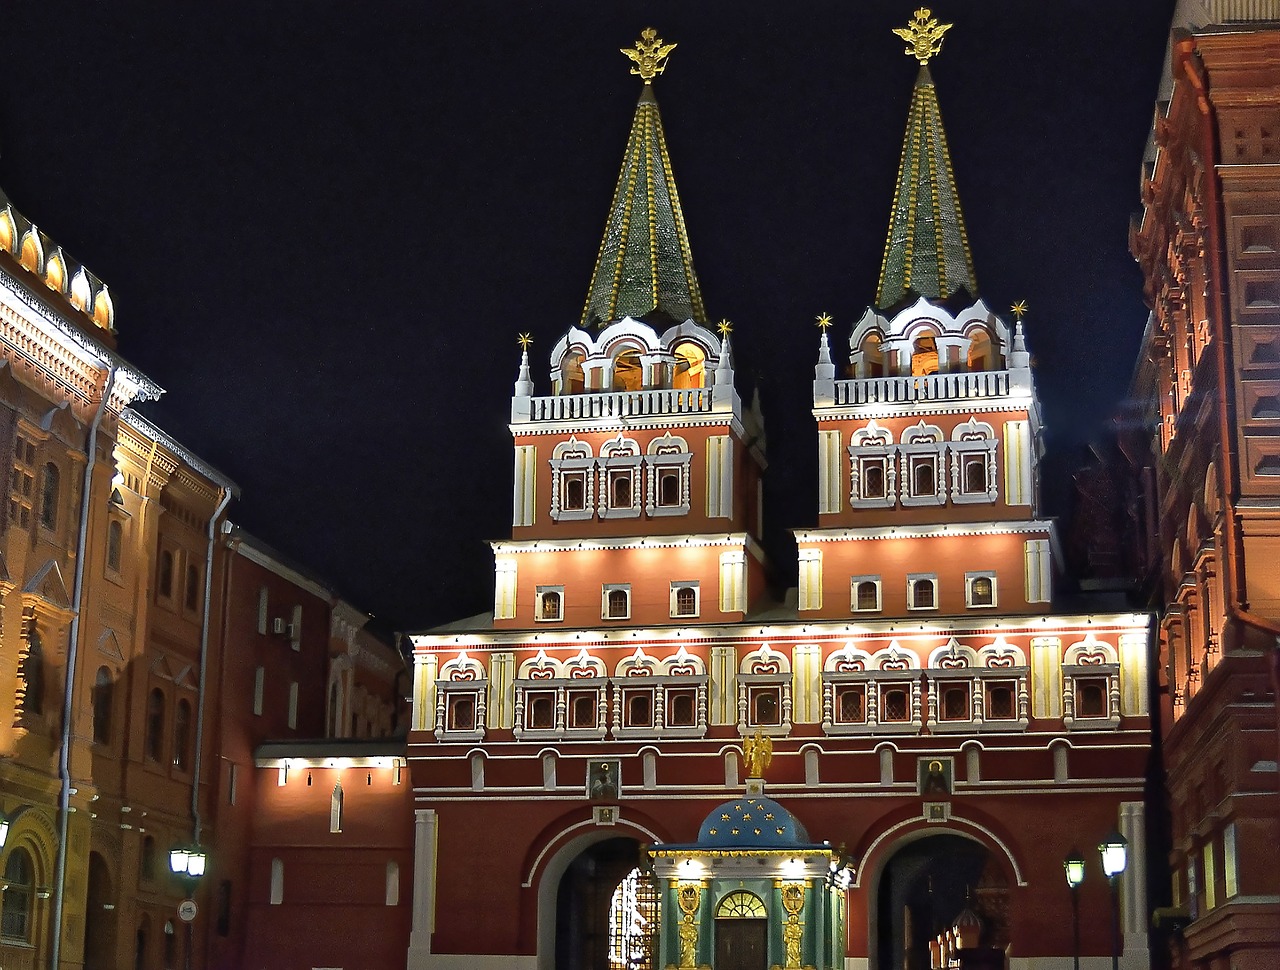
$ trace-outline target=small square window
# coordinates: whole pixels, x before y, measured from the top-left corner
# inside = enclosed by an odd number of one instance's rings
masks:
[[[938,689],[938,719],[944,721],[967,721],[971,719],[970,696],[970,685],[966,683],[941,683]]]
[[[695,688],[681,688],[677,689],[668,689],[666,693],[667,711],[666,724],[671,727],[694,727],[697,723],[697,692]]]
[[[879,692],[879,722],[884,723],[898,723],[910,721],[910,700],[911,692],[909,686],[898,684],[881,685]]]
[[[877,612],[881,610],[881,582],[879,576],[856,576],[851,579],[852,612]]]
[[[933,574],[914,574],[908,576],[908,608],[914,610],[927,610],[936,609],[938,604],[937,577]]]
[[[996,680],[990,680],[985,683],[985,692],[984,713],[986,720],[1011,720],[1016,718],[1016,687],[1014,681]]]
[[[996,575],[992,572],[968,572],[966,576],[966,600],[969,607],[974,608],[993,607],[997,605],[997,594]]]
[[[587,691],[570,691],[568,700],[569,727],[576,729],[592,729],[597,726],[598,696],[598,691],[593,690]]]
[[[536,591],[535,614],[537,622],[553,622],[563,620],[564,614],[564,598],[563,587],[557,586],[537,586]]]
[[[602,618],[607,619],[630,619],[630,584],[608,584],[603,587]]]
[[[748,700],[751,719],[750,723],[754,726],[776,726],[781,724],[781,692],[779,687],[750,687]]]
[[[675,617],[697,617],[699,613],[699,586],[697,582],[682,581],[671,583],[671,593],[670,616]]]
[[[866,686],[862,684],[848,684],[835,687],[835,696],[834,713],[836,723],[849,724],[866,723]]]
[[[1076,677],[1075,682],[1075,717],[1080,718],[1105,718],[1109,716],[1108,693],[1108,679],[1104,677]]]

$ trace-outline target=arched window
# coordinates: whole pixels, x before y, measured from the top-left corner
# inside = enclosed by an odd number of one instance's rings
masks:
[[[30,942],[34,923],[34,866],[30,855],[24,848],[16,847],[10,852],[4,870],[3,880],[5,885],[0,912],[0,938],[26,943]]]
[[[155,688],[149,693],[147,715],[146,746],[146,756],[148,760],[157,762],[162,761],[163,751],[163,736],[165,713],[165,697],[161,689]]]
[[[753,698],[754,704],[754,725],[776,725],[780,723],[779,706],[779,699],[776,690],[763,690],[756,693]]]
[[[580,475],[564,476],[564,493],[562,506],[565,511],[581,511],[586,508],[585,483],[585,476]]]
[[[914,580],[912,591],[912,604],[915,609],[930,609],[935,607],[935,586],[932,580],[925,579]]]
[[[540,606],[540,618],[544,620],[558,620],[562,618],[562,594],[557,591],[549,591],[541,593]]]
[[[385,902],[386,906],[394,906],[399,904],[400,892],[400,876],[398,863],[390,860],[386,865],[386,881]]]
[[[110,743],[112,722],[112,707],[114,696],[114,684],[111,670],[105,666],[101,666],[96,673],[92,697],[93,723],[93,738],[96,743],[105,744]]]
[[[918,496],[936,495],[936,481],[932,461],[924,460],[915,462],[912,467],[913,479],[913,495]]]
[[[911,362],[911,376],[926,376],[939,372],[939,358],[935,338],[931,335],[926,335],[914,340]]]
[[[620,354],[614,359],[613,376],[613,391],[637,391],[642,390],[644,385],[643,378],[644,369],[640,352],[636,350],[627,350]]]
[[[106,565],[109,570],[116,573],[120,572],[122,562],[123,526],[118,520],[113,520],[108,524],[106,561]]]
[[[872,580],[858,582],[857,588],[856,607],[857,611],[875,611],[879,609],[879,593],[878,584]]]
[[[629,599],[628,592],[624,589],[613,589],[608,591],[607,598],[607,608],[606,612],[607,618],[619,619],[629,617]]]
[[[200,570],[193,564],[189,564],[186,571],[186,583],[184,593],[185,598],[184,605],[187,610],[196,611],[199,607],[201,590],[200,585]]]
[[[135,935],[134,962],[134,970],[146,970],[147,966],[148,932],[148,921],[144,915],[137,928]]]
[[[283,901],[284,864],[281,858],[272,858],[271,864],[269,898],[269,905],[280,905]]]
[[[967,367],[969,371],[983,371],[996,369],[997,362],[991,335],[987,330],[979,328],[971,334],[967,357]]]
[[[668,725],[674,727],[689,727],[695,725],[695,717],[696,707],[694,691],[690,690],[668,691],[669,704]]]
[[[176,956],[176,936],[174,924],[171,920],[167,920],[164,925],[163,952],[163,957],[165,970],[173,970],[177,967]]]
[[[681,474],[679,469],[663,469],[659,471],[658,505],[665,508],[675,507],[681,505]]]
[[[553,701],[551,697],[544,694],[531,699],[529,706],[528,727],[535,729],[551,729],[554,725],[554,712]]]
[[[883,462],[868,461],[863,463],[862,467],[861,498],[885,498],[885,471]]]
[[[690,586],[682,586],[676,590],[676,615],[681,616],[697,616],[697,588]]]
[[[166,598],[171,598],[173,594],[173,586],[174,556],[170,550],[161,550],[157,570],[157,587],[159,595]]]
[[[583,354],[572,350],[562,358],[560,392],[562,394],[575,394],[582,393],[585,388],[585,382],[583,366]]]
[[[706,354],[699,345],[689,342],[678,344],[674,349],[675,365],[672,387],[678,389],[701,388],[705,386],[705,370]]]
[[[994,586],[993,581],[990,577],[982,576],[973,579],[971,583],[971,605],[978,606],[994,605]]]
[[[56,465],[51,462],[44,466],[42,478],[40,523],[44,527],[51,530],[56,528],[57,522],[60,487],[60,474]]]
[[[969,455],[964,458],[963,472],[963,491],[967,494],[978,494],[987,492],[987,463],[985,455]]]
[[[188,770],[190,757],[189,750],[191,715],[191,704],[183,697],[178,702],[175,712],[173,745],[173,763],[176,768],[183,771]]]
[[[648,693],[637,693],[628,698],[627,707],[627,727],[647,727],[653,724],[652,699]]]
[[[594,694],[584,694],[573,698],[571,714],[571,726],[577,728],[594,728],[596,724],[597,702]]]
[[[25,685],[25,692],[23,705],[24,713],[32,715],[42,715],[45,689],[44,678],[44,667],[42,643],[39,631],[33,626],[30,631],[28,639],[28,651],[21,664],[22,679]]]
[[[450,698],[448,728],[452,730],[467,731],[474,730],[476,723],[476,710],[475,699],[471,694]]]
[[[872,332],[863,340],[862,351],[866,377],[875,377],[886,376],[885,359],[880,336]]]
[[[626,509],[633,507],[633,498],[631,477],[629,473],[615,474],[611,480],[611,508]]]

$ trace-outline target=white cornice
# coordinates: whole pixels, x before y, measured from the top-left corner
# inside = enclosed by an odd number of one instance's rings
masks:
[[[1021,521],[987,521],[968,523],[951,523],[928,525],[879,526],[867,528],[793,529],[792,532],[798,542],[825,542],[858,541],[888,539],[905,539],[1034,533],[1053,535],[1055,526],[1052,520],[1025,520]]]
[[[717,547],[744,548],[763,563],[763,550],[751,536],[743,532],[705,534],[684,534],[665,536],[584,537],[575,539],[497,540],[490,543],[495,555],[509,555],[527,553],[638,549]]]
[[[741,439],[745,440],[746,434],[744,426],[737,416],[728,412],[710,412],[704,415],[692,415],[662,414],[634,417],[620,417],[541,421],[508,424],[512,437],[599,433],[614,433],[622,431],[676,429],[681,428],[726,426]]]
[[[804,643],[839,641],[856,637],[909,639],[961,636],[1084,636],[1091,633],[1148,633],[1149,615],[1140,613],[1094,614],[962,617],[868,621],[849,618],[778,622],[747,620],[735,623],[638,628],[630,627],[582,630],[545,628],[498,631],[492,629],[409,635],[416,653],[461,649],[485,652],[523,647],[576,652],[589,646],[634,649],[637,645],[670,647],[713,641],[734,644],[780,641]]]

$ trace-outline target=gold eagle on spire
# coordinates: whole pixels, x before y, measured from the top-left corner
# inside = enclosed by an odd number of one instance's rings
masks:
[[[641,77],[647,86],[656,75],[664,73],[668,55],[678,44],[666,44],[658,37],[656,29],[650,27],[643,30],[640,39],[636,41],[633,48],[619,48],[621,52],[633,62],[630,73]]]
[[[908,43],[905,52],[908,56],[913,56],[922,66],[941,51],[943,35],[954,25],[950,24],[941,24],[933,17],[930,8],[918,8],[913,19],[905,28],[894,28],[893,33]]]

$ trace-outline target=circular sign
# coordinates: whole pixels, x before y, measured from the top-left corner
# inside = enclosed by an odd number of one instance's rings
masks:
[[[182,921],[188,923],[192,922],[196,917],[198,910],[197,904],[191,899],[186,899],[181,902],[177,908],[177,914]]]

